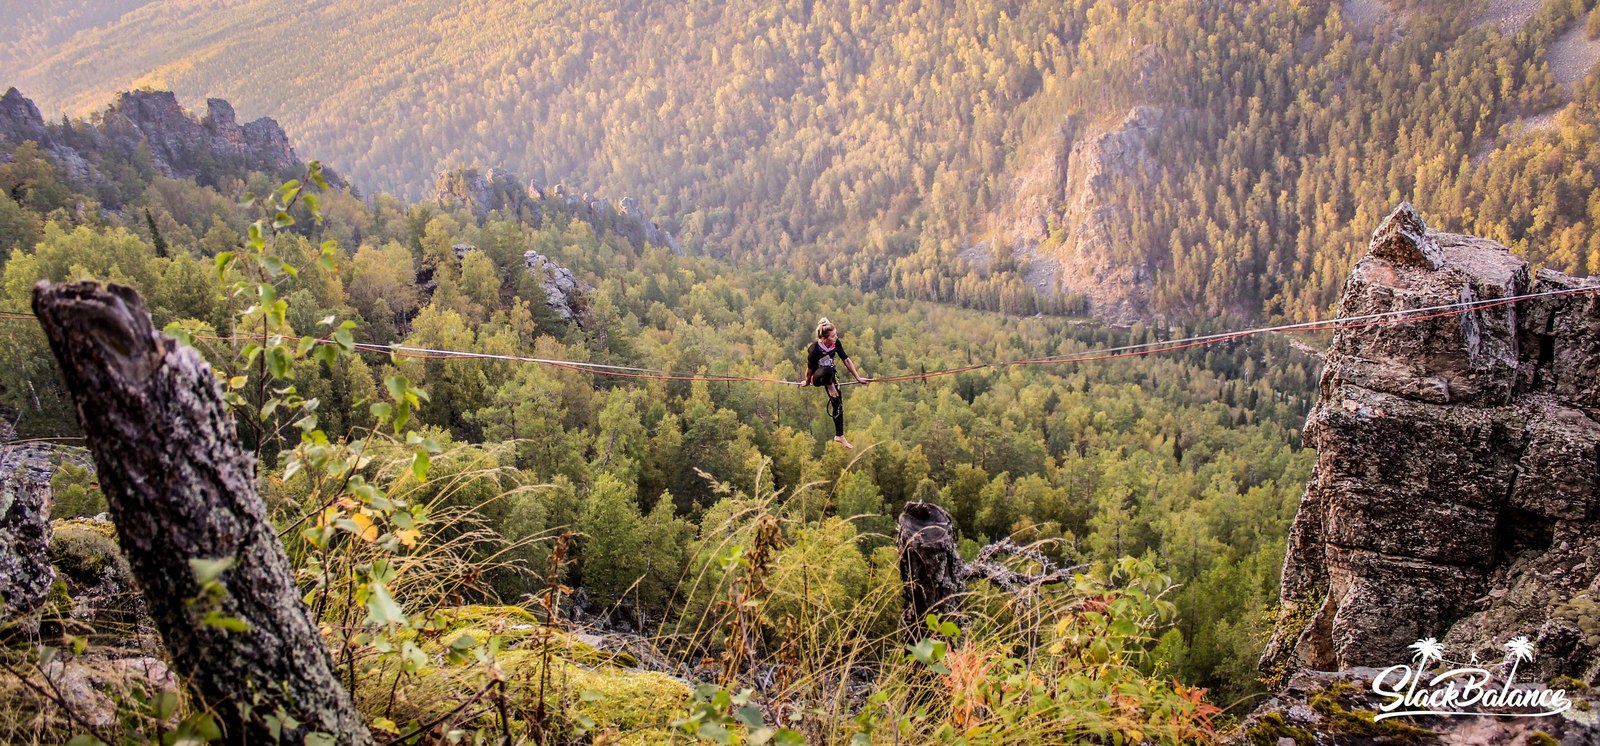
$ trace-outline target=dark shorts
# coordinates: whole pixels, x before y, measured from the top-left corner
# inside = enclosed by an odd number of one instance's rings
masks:
[[[812,385],[818,387],[825,387],[834,384],[836,379],[836,369],[829,367],[821,367],[813,374]]]

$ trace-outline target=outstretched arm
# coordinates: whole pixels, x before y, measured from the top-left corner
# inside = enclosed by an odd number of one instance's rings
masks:
[[[872,379],[864,376],[857,368],[852,359],[846,358],[843,361],[857,381],[863,384],[871,383]]]

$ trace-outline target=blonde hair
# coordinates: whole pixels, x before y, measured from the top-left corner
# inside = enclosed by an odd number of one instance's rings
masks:
[[[815,334],[817,339],[822,339],[830,332],[835,330],[835,326],[826,316],[819,319],[816,327]]]

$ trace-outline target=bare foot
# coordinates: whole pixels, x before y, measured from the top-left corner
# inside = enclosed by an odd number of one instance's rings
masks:
[[[848,449],[853,449],[853,444],[843,436],[836,436],[833,440],[839,443]]]

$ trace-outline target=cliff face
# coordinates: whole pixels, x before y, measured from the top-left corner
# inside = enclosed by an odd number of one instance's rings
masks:
[[[652,244],[681,254],[681,249],[675,238],[648,217],[633,198],[623,198],[618,204],[600,196],[570,193],[560,183],[547,189],[532,179],[524,185],[516,175],[502,169],[492,168],[480,173],[477,169],[460,169],[438,173],[435,180],[434,201],[441,204],[466,206],[480,221],[496,211],[538,227],[546,215],[565,215],[582,219],[601,231],[609,231],[624,236],[638,248]]]
[[[1125,255],[1132,242],[1126,226],[1129,217],[1117,198],[1120,183],[1139,183],[1149,165],[1149,144],[1167,127],[1169,116],[1161,109],[1140,106],[1130,110],[1120,122],[1104,131],[1080,136],[1074,121],[1063,124],[1044,148],[1012,180],[1003,203],[993,217],[997,233],[989,240],[998,240],[1027,267],[1028,282],[1041,291],[1070,293],[1087,297],[1091,314],[1110,323],[1127,324],[1148,317],[1148,297],[1155,278],[1143,262]]]
[[[1600,680],[1600,619],[1587,599],[1600,596],[1600,533],[1589,528],[1600,502],[1600,294],[1585,293],[1487,305],[1463,314],[1433,314],[1337,331],[1303,436],[1319,458],[1291,531],[1282,587],[1283,614],[1261,663],[1268,673],[1394,665],[1410,659],[1409,645],[1422,637],[1440,637],[1453,658],[1499,660],[1501,645],[1520,634],[1534,640],[1537,657],[1521,669],[1533,678],[1567,674],[1593,684]],[[1544,270],[1530,276],[1529,265],[1493,241],[1429,231],[1410,205],[1402,205],[1386,220],[1348,279],[1338,313],[1347,317],[1600,285]]]

